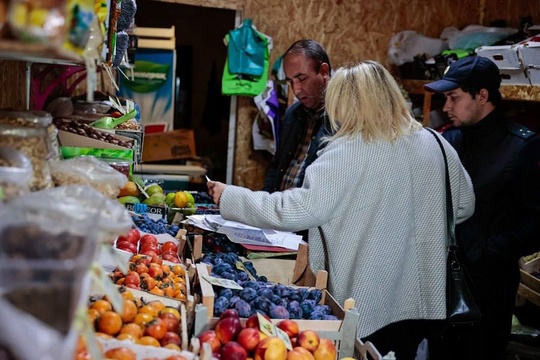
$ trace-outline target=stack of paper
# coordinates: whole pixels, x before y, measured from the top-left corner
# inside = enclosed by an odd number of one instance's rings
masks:
[[[290,232],[285,232],[268,229],[262,229],[250,226],[237,222],[224,220],[220,215],[194,215],[188,216],[186,221],[189,224],[204,230],[225,234],[232,242],[249,245],[259,245],[274,247],[280,247],[294,250],[298,250],[299,244],[303,241],[301,236],[295,234]]]

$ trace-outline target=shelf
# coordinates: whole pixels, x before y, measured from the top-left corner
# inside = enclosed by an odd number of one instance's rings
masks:
[[[503,99],[507,100],[524,101],[531,101],[540,102],[540,86],[522,85],[502,85],[500,89]],[[404,79],[401,81],[403,87],[408,93],[416,95],[425,95],[424,85],[432,81],[428,80],[420,80]]]
[[[69,65],[84,64],[84,59],[76,54],[69,52],[65,50],[40,44],[28,44],[13,40],[0,40],[0,59],[6,60],[23,61],[50,64],[64,64]]]

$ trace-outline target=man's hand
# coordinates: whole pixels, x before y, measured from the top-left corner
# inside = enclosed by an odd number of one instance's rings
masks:
[[[214,181],[209,181],[208,183],[207,181],[208,191],[209,195],[212,196],[213,200],[215,204],[219,204],[219,202],[221,195],[227,186],[227,185],[220,182]]]

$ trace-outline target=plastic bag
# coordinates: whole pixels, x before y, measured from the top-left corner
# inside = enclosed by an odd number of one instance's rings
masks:
[[[96,235],[98,242],[111,242],[119,235],[127,233],[133,224],[131,216],[125,207],[120,204],[117,200],[109,199],[93,188],[85,185],[68,185],[29,194],[23,197],[17,198],[7,203],[10,206],[17,207],[21,207],[38,211],[52,211],[50,207],[60,214],[68,214],[67,216],[81,223],[81,227],[89,221],[90,216],[95,218],[92,230]]]
[[[121,173],[103,161],[91,156],[84,156],[65,160],[55,161],[50,163],[51,175],[56,186],[67,185],[88,185],[93,187],[104,195],[109,198],[116,198],[120,191],[126,184],[128,180],[127,176]]]
[[[470,25],[461,30],[461,31],[454,27],[448,27],[443,30],[441,37],[448,40],[448,45],[450,49],[469,49],[473,50],[481,46],[490,46],[518,32],[518,29],[511,28],[487,27],[479,25]]]
[[[72,359],[78,333],[73,326],[73,321],[77,308],[87,301],[89,285],[87,274],[96,252],[96,223],[104,197],[89,187],[84,187],[81,191],[98,194],[93,207],[84,207],[72,201],[73,197],[50,199],[49,192],[57,189],[35,192],[8,202],[0,211],[0,317],[4,321],[0,321],[0,343],[19,359]],[[14,320],[17,324],[16,328],[12,326]],[[79,196],[81,192],[72,192]]]
[[[447,43],[444,39],[431,38],[415,31],[407,30],[395,34],[390,40],[388,52],[388,61],[393,64],[399,66],[413,61],[415,56],[423,54],[427,54],[427,57],[433,57],[449,47]]]

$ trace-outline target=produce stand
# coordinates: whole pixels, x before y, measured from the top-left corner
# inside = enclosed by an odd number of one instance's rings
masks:
[[[540,257],[539,257],[527,262],[522,258],[520,261],[520,282],[518,290],[518,295],[524,298],[534,304],[540,307],[540,277],[537,276],[540,272]]]

